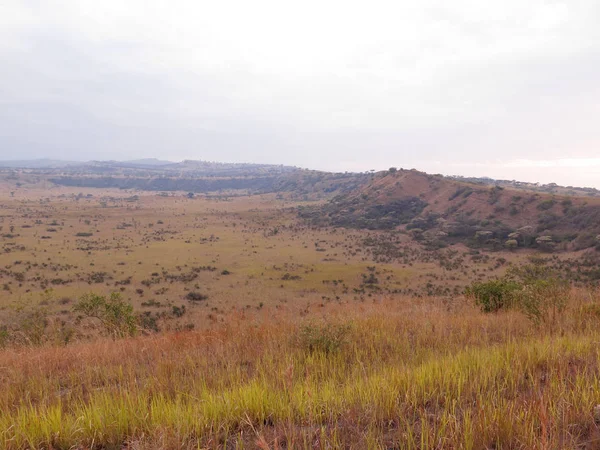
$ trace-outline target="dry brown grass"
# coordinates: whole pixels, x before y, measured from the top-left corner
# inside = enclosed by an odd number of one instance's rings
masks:
[[[598,297],[573,292],[567,310],[557,323],[536,328],[516,311],[486,316],[460,300],[446,305],[434,299],[420,302],[408,298],[339,306],[336,313],[315,323],[274,316],[267,325],[244,320],[232,321],[214,330],[159,335],[114,341],[108,340],[57,347],[3,350],[0,354],[0,372],[3,394],[0,403],[0,427],[4,430],[0,446],[12,448],[215,448],[596,448],[598,431],[592,415],[600,387],[598,368],[600,320],[588,312],[597,307]],[[324,324],[349,327],[338,350],[330,352],[318,347],[311,350],[302,338],[306,324],[318,328]]]

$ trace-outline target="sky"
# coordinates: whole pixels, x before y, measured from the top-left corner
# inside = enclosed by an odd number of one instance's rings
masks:
[[[359,1],[345,0],[160,1],[144,0],[1,0],[0,5],[0,159],[54,158],[70,160],[159,158],[285,164],[332,171],[360,171],[393,167],[414,168],[434,173],[467,175],[600,188],[600,1],[482,0]]]

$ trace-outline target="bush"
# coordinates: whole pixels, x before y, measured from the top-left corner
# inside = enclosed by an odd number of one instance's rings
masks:
[[[537,325],[541,323],[555,323],[560,315],[565,309],[568,295],[568,286],[559,280],[552,279],[546,280],[537,280],[530,284],[524,286],[518,293],[516,299],[518,305],[522,312],[533,322]]]
[[[516,291],[520,288],[519,284],[513,281],[502,279],[498,279],[485,282],[477,282],[468,287],[466,291],[467,296],[474,298],[476,304],[480,307],[482,311],[487,313],[492,312],[496,312],[502,309],[506,309],[512,306],[514,295]]]
[[[175,317],[179,318],[183,316],[185,314],[186,310],[186,309],[185,305],[181,305],[181,307],[176,306],[172,306],[172,313]]]
[[[348,324],[340,324],[338,325],[330,324],[324,325],[308,325],[301,327],[299,335],[299,342],[301,347],[307,350],[311,353],[321,353],[330,354],[338,352],[346,342],[350,327]]]
[[[3,328],[1,329],[0,330],[0,349],[4,348],[8,345],[9,341],[10,335],[7,329]]]
[[[154,316],[149,310],[139,315],[139,322],[141,326],[144,330],[155,332],[159,332],[160,330],[158,323],[158,316]]]
[[[515,303],[524,314],[533,322],[538,325],[541,323],[554,323],[565,309],[568,296],[569,285],[554,271],[545,265],[535,263],[511,268],[506,276],[521,283],[521,289],[515,293]]]
[[[112,293],[109,298],[92,293],[83,295],[74,307],[73,310],[82,314],[86,317],[91,317],[100,320],[107,332],[114,337],[134,336],[137,330],[136,323],[136,319],[134,314],[132,305],[124,301],[119,293]]]
[[[207,295],[192,291],[193,292],[188,292],[186,296],[186,299],[190,301],[203,301],[208,299]]]
[[[548,199],[541,202],[537,205],[537,209],[543,211],[545,211],[550,209],[555,205],[556,201],[552,199]]]
[[[23,315],[20,319],[18,326],[18,330],[27,343],[27,344],[36,346],[41,345],[47,340],[46,332],[46,328],[48,324],[48,312],[44,309],[35,309]]]
[[[481,307],[482,311],[488,313],[510,308],[518,309],[537,325],[544,323],[555,323],[566,307],[569,285],[563,280],[550,268],[539,263],[533,263],[517,267],[512,267],[504,278],[485,282],[474,283],[471,287],[467,288],[466,295],[473,297],[477,305]]]

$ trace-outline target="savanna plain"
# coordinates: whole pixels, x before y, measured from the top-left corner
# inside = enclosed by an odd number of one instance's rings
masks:
[[[3,178],[0,203],[0,448],[11,449],[462,449],[600,449],[600,294],[594,281],[573,277],[574,260],[598,254],[596,249],[543,252],[538,249],[474,249],[460,242],[435,247],[425,245],[404,228],[390,231],[315,225],[298,216],[298,207],[319,207],[325,200],[301,200],[282,194],[201,194],[60,186],[47,182],[30,183],[16,189]]]

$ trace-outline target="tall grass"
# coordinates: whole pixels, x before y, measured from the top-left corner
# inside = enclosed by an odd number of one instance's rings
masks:
[[[482,448],[582,448],[600,437],[592,412],[600,397],[599,357],[600,349],[600,318],[592,313],[599,298],[573,294],[565,313],[551,328],[535,327],[516,311],[485,315],[469,305],[415,300],[348,305],[326,324],[274,318],[271,324],[232,322],[217,330],[75,344],[67,347],[4,350],[0,354],[0,447],[9,449],[40,448],[327,448],[477,449]],[[325,333],[319,339],[327,339],[332,327],[345,330],[332,346],[308,346],[305,337]]]

